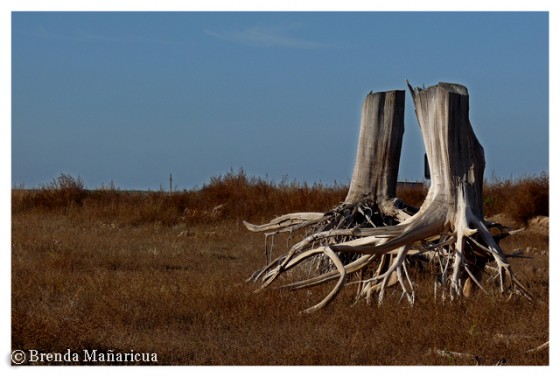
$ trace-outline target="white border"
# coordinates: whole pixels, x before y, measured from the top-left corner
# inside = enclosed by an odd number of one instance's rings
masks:
[[[558,92],[560,85],[558,72],[559,20],[556,4],[560,4],[558,0],[509,1],[481,1],[477,0],[456,2],[446,1],[328,1],[324,2],[295,0],[269,1],[185,1],[126,1],[120,0],[102,1],[54,1],[4,0],[0,6],[0,51],[1,115],[0,139],[3,144],[0,150],[2,165],[0,184],[2,197],[0,204],[2,252],[3,257],[0,263],[0,275],[2,280],[1,295],[2,309],[0,313],[0,367],[3,373],[27,374],[36,372],[41,374],[80,373],[95,375],[108,372],[123,373],[131,372],[138,375],[159,374],[191,374],[204,375],[215,372],[219,373],[253,375],[284,373],[307,375],[318,373],[395,373],[388,367],[378,367],[373,371],[322,368],[290,367],[289,372],[281,368],[257,367],[229,368],[225,370],[221,367],[195,367],[186,371],[182,368],[137,368],[124,370],[115,368],[101,368],[35,367],[14,368],[9,366],[9,355],[11,348],[11,257],[11,225],[11,160],[11,11],[225,11],[435,11],[549,11],[550,91],[549,145],[554,146],[559,139]],[[551,345],[550,350],[550,367],[516,367],[515,373],[553,373],[560,363],[555,355],[559,349],[556,345],[558,327],[554,319],[558,317],[558,285],[555,248],[559,243],[556,216],[560,207],[555,195],[558,176],[555,164],[558,160],[556,148],[549,148],[550,204],[550,295],[551,299],[550,314]],[[429,374],[473,374],[469,368],[428,367],[415,369],[412,373]],[[477,369],[478,373],[496,373],[494,369]]]

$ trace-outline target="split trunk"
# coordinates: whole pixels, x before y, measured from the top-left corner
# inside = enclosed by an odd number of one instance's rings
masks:
[[[264,280],[261,289],[272,283],[279,275],[304,262],[318,258],[329,261],[330,269],[320,269],[316,276],[283,286],[292,289],[309,287],[333,280],[338,280],[330,294],[307,311],[317,310],[332,300],[345,284],[350,274],[359,273],[358,296],[369,300],[375,293],[381,303],[388,287],[398,284],[409,301],[414,303],[415,291],[407,270],[407,257],[425,257],[439,269],[434,287],[441,287],[443,299],[448,288],[452,298],[463,295],[470,295],[474,285],[482,288],[481,277],[483,272],[490,272],[498,277],[500,289],[520,292],[526,296],[531,296],[515,277],[506,257],[487,228],[495,226],[502,232],[501,238],[509,234],[509,230],[500,225],[483,221],[482,192],[484,165],[484,152],[472,129],[469,118],[469,98],[467,88],[457,84],[442,83],[425,89],[413,88],[409,85],[426,150],[431,173],[431,184],[426,198],[420,209],[413,213],[404,208],[395,197],[396,185],[404,125],[404,91],[397,91],[369,94],[364,102],[357,155],[351,183],[345,201],[328,213],[296,213],[282,216],[265,225],[244,224],[252,231],[269,231],[266,236],[307,227],[312,231],[285,254],[272,261],[267,258],[267,266],[253,275],[252,280]]]

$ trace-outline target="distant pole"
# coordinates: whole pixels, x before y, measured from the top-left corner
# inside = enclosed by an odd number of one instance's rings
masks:
[[[172,182],[173,180],[172,175],[170,172],[169,181],[169,193],[172,193]]]

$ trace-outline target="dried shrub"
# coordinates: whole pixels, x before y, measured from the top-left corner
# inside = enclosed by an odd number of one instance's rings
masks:
[[[221,205],[221,217],[228,219],[234,218],[249,219],[264,219],[281,214],[286,211],[324,211],[342,200],[348,188],[335,183],[331,188],[318,182],[310,186],[306,183],[288,182],[286,178],[278,184],[266,181],[260,178],[248,178],[242,168],[237,174],[231,171],[225,175],[215,177],[196,194],[196,203],[205,203],[209,211]]]
[[[530,176],[516,179],[500,180],[485,183],[484,192],[484,208],[486,216],[491,216],[499,214],[504,214],[512,220],[520,224],[527,224],[528,220],[536,216],[549,216],[549,179],[547,174],[543,173],[537,176]]]
[[[78,210],[86,212],[89,217],[136,225],[155,223],[171,226],[181,224],[211,223],[233,219],[262,222],[285,213],[304,211],[327,211],[342,201],[346,195],[348,187],[340,184],[326,185],[321,183],[307,184],[284,179],[278,183],[267,181],[261,178],[249,177],[241,170],[214,177],[200,189],[177,191],[170,193],[162,191],[136,192],[122,191],[112,185],[93,190],[86,190],[82,180],[65,174],[36,190],[13,189],[12,194],[12,209],[14,213],[35,210]],[[484,184],[484,209],[486,217],[504,213],[516,222],[525,223],[534,216],[548,215],[548,175],[542,174],[535,177],[526,177],[515,180],[496,180]],[[397,187],[397,196],[410,206],[420,207],[424,200],[428,189],[426,184],[400,182]]]
[[[532,218],[536,216],[549,216],[549,180],[548,175],[542,174],[540,176],[524,178],[516,183],[509,195],[509,199],[505,206],[504,211],[510,218],[519,223],[526,224]]]
[[[64,209],[75,206],[81,207],[87,195],[87,191],[83,182],[79,176],[75,178],[68,174],[60,174],[60,176],[43,186],[38,190],[29,192],[29,196],[20,205],[28,208],[33,207],[37,207],[45,209]]]
[[[404,201],[407,205],[419,208],[422,204],[427,194],[428,190],[428,186],[423,183],[399,182],[397,185],[397,191],[396,196],[400,199]]]

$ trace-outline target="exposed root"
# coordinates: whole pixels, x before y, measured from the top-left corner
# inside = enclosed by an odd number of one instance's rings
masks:
[[[277,232],[286,231],[290,231],[293,226],[302,224],[306,225],[315,222],[320,221],[324,214],[322,213],[308,212],[303,213],[296,213],[284,215],[274,219],[269,223],[261,225],[254,225],[244,221],[244,225],[251,231],[256,232],[260,232],[272,230],[277,230]]]
[[[263,282],[259,290],[270,285],[282,274],[305,263],[313,263],[315,275],[283,286],[288,289],[301,289],[337,280],[335,287],[321,302],[306,311],[314,311],[327,305],[352,278],[357,279],[358,289],[356,297],[371,302],[375,294],[379,304],[383,303],[388,287],[400,288],[400,299],[406,298],[413,305],[416,296],[415,288],[407,269],[415,262],[430,263],[435,271],[434,299],[441,289],[441,300],[472,296],[476,288],[486,293],[481,275],[486,272],[493,275],[487,282],[496,282],[501,293],[518,293],[530,299],[531,295],[515,276],[505,254],[499,246],[499,240],[517,232],[496,223],[484,221],[482,207],[482,188],[484,165],[484,152],[473,131],[468,118],[468,93],[465,87],[455,84],[442,83],[429,89],[410,88],[423,137],[431,172],[431,185],[423,204],[418,211],[407,208],[390,194],[396,175],[389,157],[400,154],[400,146],[391,154],[384,154],[383,147],[375,145],[366,132],[361,132],[358,157],[352,182],[346,201],[327,213],[297,213],[281,216],[264,225],[245,224],[250,231],[266,232],[265,241],[272,236],[271,247],[265,246],[266,266],[252,276],[250,280]],[[292,246],[286,254],[272,260],[273,237],[280,232],[291,232],[305,228],[308,232],[304,239]],[[390,124],[383,123],[385,113],[371,110],[381,103],[381,97],[367,97],[362,118],[374,122],[376,127],[387,126],[386,131],[391,129]],[[372,180],[378,188],[360,198],[357,194]],[[391,180],[378,173],[375,166],[382,166]],[[390,138],[380,137],[388,145],[392,145]],[[366,130],[368,123],[364,121],[361,130]],[[499,233],[492,235],[491,228]]]
[[[363,245],[382,244],[387,240],[373,235],[368,230],[378,227],[394,227],[398,222],[398,218],[409,218],[412,213],[409,209],[385,205],[385,208],[391,208],[390,215],[385,214],[372,200],[366,198],[355,204],[343,203],[327,213],[299,213],[287,215],[274,219],[270,223],[258,226],[243,222],[250,231],[275,231],[265,234],[265,244],[267,238],[281,232],[293,231],[295,226],[299,229],[307,227],[310,234],[290,248],[288,253],[270,261],[271,248],[266,247],[267,257],[267,265],[255,273],[247,280],[252,281],[262,281],[259,291],[273,283],[277,277],[305,261],[317,263],[317,276],[294,283],[283,285],[282,288],[295,289],[307,288],[339,278],[335,289],[319,304],[305,311],[311,312],[329,303],[345,284],[347,275],[367,271],[384,251],[377,252],[372,255],[363,255],[344,252],[335,252],[330,246],[359,247]],[[395,263],[382,269],[380,264],[377,273],[388,276],[398,269],[399,278],[396,282],[385,280],[385,286],[390,286],[399,282],[404,290],[406,277],[409,281],[408,273]],[[404,259],[406,252],[400,252],[397,256],[397,260]],[[406,295],[410,302],[412,294],[406,289]],[[384,274],[387,268],[391,270],[389,274]],[[316,256],[324,256],[317,260]]]
[[[415,303],[416,293],[406,265],[412,260],[420,260],[433,265],[437,270],[434,283],[434,299],[441,288],[441,300],[447,299],[446,288],[451,299],[471,295],[474,287],[488,294],[481,280],[481,274],[485,269],[495,275],[501,292],[512,290],[522,294],[530,299],[531,295],[513,274],[505,256],[483,221],[476,218],[463,199],[458,199],[451,223],[447,215],[451,212],[442,208],[440,200],[435,200],[437,211],[430,203],[422,207],[419,212],[398,225],[396,218],[383,215],[371,200],[366,200],[354,205],[342,204],[330,212],[304,217],[299,214],[283,216],[281,221],[276,220],[259,228],[249,224],[247,229],[271,229],[271,223],[277,233],[301,224],[309,229],[309,235],[292,246],[287,253],[270,262],[262,269],[254,273],[250,281],[262,281],[257,292],[269,286],[281,275],[305,262],[318,264],[316,276],[282,285],[283,289],[298,289],[307,288],[337,280],[336,286],[321,302],[305,311],[309,313],[322,308],[334,299],[343,286],[351,281],[350,276],[359,279],[351,283],[358,284],[356,299],[364,298],[369,304],[375,294],[378,304],[383,303],[388,288],[398,286],[401,291],[401,299],[406,298],[411,305]],[[493,227],[501,227],[500,239],[514,232],[498,224],[492,223]],[[493,260],[495,267],[487,265]]]
[[[305,310],[306,313],[311,313],[322,308],[330,302],[338,293],[343,286],[345,282],[346,276],[346,272],[344,266],[338,257],[329,247],[324,247],[324,253],[327,257],[331,259],[340,274],[339,280],[333,290],[319,303]]]

